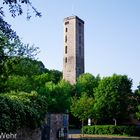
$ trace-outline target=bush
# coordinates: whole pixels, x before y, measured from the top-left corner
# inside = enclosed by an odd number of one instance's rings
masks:
[[[47,106],[46,97],[38,95],[38,94],[34,92],[30,93],[20,92],[10,92],[12,93],[0,94],[0,131],[3,132],[15,132],[19,129],[24,127],[35,128],[39,127],[43,123],[45,116],[47,112]]]
[[[138,132],[140,132],[140,127],[132,126],[122,126],[106,125],[97,125],[93,126],[85,126],[82,128],[85,135],[86,134],[97,134],[102,135],[100,134],[115,135],[124,135],[135,136],[133,135],[137,136],[140,135]]]

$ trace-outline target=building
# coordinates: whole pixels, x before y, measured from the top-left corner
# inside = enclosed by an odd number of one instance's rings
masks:
[[[75,84],[78,76],[84,73],[84,21],[79,18],[80,17],[75,16],[71,16],[64,19],[64,50],[63,67],[63,77],[67,82],[68,80],[71,84]]]

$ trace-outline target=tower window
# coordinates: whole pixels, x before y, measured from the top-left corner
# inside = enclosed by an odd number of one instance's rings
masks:
[[[65,46],[65,54],[67,54],[67,46]]]
[[[65,59],[65,63],[67,63],[67,56]]]
[[[69,24],[69,21],[68,21],[64,23],[66,24],[65,25]]]
[[[82,32],[82,29],[80,25],[79,27],[79,34],[83,33]]]
[[[67,29],[66,27],[65,32],[68,32],[68,28]]]
[[[81,69],[79,67],[79,74],[81,74]]]
[[[65,36],[65,42],[67,42],[67,36]]]
[[[80,35],[82,31],[82,27],[81,23],[78,23],[79,27],[79,33]]]
[[[81,46],[79,44],[79,54],[81,57]]]
[[[80,21],[79,23],[78,23],[80,27],[81,25]]]
[[[81,44],[82,38],[83,37],[79,36],[79,46]]]

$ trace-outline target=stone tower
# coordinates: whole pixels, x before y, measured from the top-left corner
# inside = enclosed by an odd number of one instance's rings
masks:
[[[77,77],[79,77],[79,75],[84,73],[84,21],[79,18],[80,17],[75,16],[71,16],[64,19],[64,50],[63,67],[63,78],[68,81],[72,84],[75,84],[76,82]]]

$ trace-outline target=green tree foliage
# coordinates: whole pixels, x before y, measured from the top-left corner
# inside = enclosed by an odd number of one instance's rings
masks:
[[[0,17],[0,62],[6,58],[12,57],[15,56],[22,56],[31,58],[35,58],[33,57],[36,56],[38,48],[33,46],[31,46],[28,44],[23,44],[20,40],[18,36],[16,34],[11,28],[11,26]]]
[[[30,79],[26,76],[20,76],[17,75],[13,76],[9,76],[5,84],[6,88],[5,91],[9,92],[12,91],[18,91],[31,92],[33,90],[32,87]]]
[[[49,71],[50,81],[51,81],[56,84],[62,79],[62,72],[61,72],[57,70],[51,70]]]
[[[35,75],[38,75],[43,74],[43,73],[48,71],[45,67],[42,62],[35,60],[32,59],[27,57],[12,57],[12,58],[6,61],[4,65],[5,71],[7,74],[8,75],[12,75],[27,76],[31,77]]]
[[[54,82],[50,82],[46,83],[46,85],[44,93],[45,95],[48,99],[48,111],[54,113],[66,113],[69,109],[71,101],[70,99],[71,97],[71,92],[73,88],[72,85],[71,85],[67,82],[63,80],[62,80],[57,84],[52,83]]]
[[[100,76],[99,75],[95,77],[91,74],[90,73],[86,73],[81,75],[80,76],[77,81],[76,86],[76,93],[77,95],[75,96],[81,96],[82,93],[87,93],[88,96],[90,96],[94,97],[94,91],[95,89],[98,85],[100,80]]]
[[[5,50],[8,50],[6,49],[11,47],[9,46],[11,46],[9,41],[7,37],[2,34],[4,33],[0,32],[0,73],[2,73],[2,69],[3,65],[6,60],[8,56],[6,55],[5,54]]]
[[[5,62],[8,58],[7,54],[6,56],[6,52],[10,47],[11,49],[11,45],[7,37],[0,31],[0,92],[3,92],[3,89],[5,85],[4,86],[5,79],[6,81],[5,72],[3,68]]]
[[[11,39],[8,35],[12,33],[11,32],[7,32],[5,35],[1,30],[0,33],[0,92],[4,92],[6,87],[5,88],[5,83],[8,78],[11,74],[16,74],[17,76],[17,73],[21,75],[23,72],[25,77],[25,74],[31,75],[34,73],[38,74],[36,72],[40,70],[36,68],[39,67],[43,72],[44,66],[41,62],[38,62],[34,60],[32,60],[36,54],[38,48],[32,47],[34,46],[30,47],[29,45],[24,45],[19,39],[15,39],[15,37],[12,41],[13,36]],[[34,61],[34,65],[33,63]],[[28,66],[28,70],[27,68]]]
[[[3,81],[1,85],[3,92],[5,91],[8,92],[11,90],[18,91],[22,91],[29,92],[37,90],[38,86],[41,86],[37,84],[44,82],[39,80],[42,80],[40,79],[39,78],[37,82],[37,77],[34,81],[35,78],[33,77],[36,77],[48,71],[45,67],[42,62],[25,57],[11,57],[13,58],[9,59],[4,63],[3,68],[5,78],[5,82],[2,78]],[[45,83],[44,84],[45,86]]]
[[[0,71],[2,74],[2,69],[5,62],[13,57],[23,57],[34,58],[34,57],[36,54],[38,48],[36,48],[32,46],[31,47],[27,44],[28,45],[25,45],[22,43],[21,42],[19,39],[15,40],[12,40],[7,37],[7,35],[3,35],[5,34],[1,31],[0,32]]]
[[[1,15],[0,17],[0,31],[9,39],[18,39],[19,38],[16,33],[16,32],[12,30],[10,25],[5,21],[3,19]]]
[[[7,79],[3,83],[3,91],[4,91],[8,92],[12,90],[15,91],[22,91],[27,92],[36,91],[41,94],[44,92],[45,87],[45,83],[51,81],[55,83],[58,83],[60,80],[62,76],[62,73],[56,70],[50,70],[46,69],[42,62],[35,60],[33,60],[27,57],[12,57],[12,58],[7,60],[4,64],[3,70],[4,68],[5,75],[7,75]]]
[[[45,85],[48,81],[49,82],[56,84],[59,82],[60,82],[60,81],[62,77],[62,73],[60,71],[56,70],[49,70],[45,69],[47,70],[43,73],[42,74],[33,76],[33,80],[32,78],[33,82],[32,86],[33,84],[33,89],[37,91],[39,94],[43,94],[47,92],[46,91]]]
[[[33,76],[32,85],[34,90],[35,90],[40,94],[44,94],[46,92],[45,87],[45,83],[49,82],[50,80],[50,78],[49,73],[44,73],[39,75],[35,75]]]
[[[3,132],[15,132],[21,128],[26,127],[32,128],[37,128],[43,124],[45,116],[47,112],[47,102],[46,97],[38,95],[36,92],[29,93],[21,92],[10,92],[12,93],[0,94],[0,131]]]
[[[110,77],[106,77],[101,80],[98,87],[96,89],[95,94],[95,98],[96,102],[94,106],[94,108],[96,112],[97,117],[100,118],[110,119],[112,120],[113,118],[121,120],[122,119],[124,119],[128,117],[128,114],[129,98],[132,92],[131,89],[132,84],[132,80],[127,77],[128,76],[122,75],[118,75],[114,74],[114,75]]]
[[[140,105],[138,105],[137,109],[138,107],[138,111],[136,112],[136,116],[139,121],[140,119]]]
[[[131,102],[130,103],[129,109],[131,113],[131,114],[135,114],[138,110],[138,106],[140,105],[140,90],[138,85],[138,89],[136,89],[130,97],[131,101],[130,99]]]
[[[79,120],[83,121],[91,117],[93,117],[94,111],[94,105],[95,101],[92,97],[88,97],[88,96],[85,92],[81,97],[77,98],[78,97],[73,97],[72,102],[71,108],[71,112],[73,115],[74,116],[78,118]]]
[[[8,38],[6,34],[5,36],[4,34],[0,29],[0,41],[1,39],[0,47],[1,45],[0,53],[2,53],[9,58],[10,57],[17,56],[21,56],[25,57],[34,58],[34,56],[36,56],[38,48],[33,46],[29,46],[29,44],[23,44],[19,39],[15,39],[13,40]]]
[[[139,121],[140,119],[140,85],[139,85],[137,90],[135,92],[135,102],[136,112],[136,116]]]

